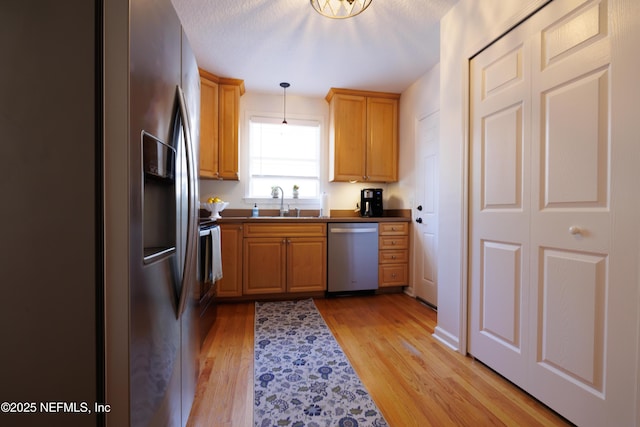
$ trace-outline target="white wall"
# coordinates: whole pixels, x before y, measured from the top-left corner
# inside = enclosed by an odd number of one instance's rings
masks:
[[[438,302],[438,324],[434,336],[454,348],[466,353],[466,243],[466,197],[464,183],[467,179],[466,152],[467,142],[466,121],[467,105],[468,59],[492,41],[544,4],[548,0],[460,0],[441,21],[440,46],[441,53],[440,72],[441,77],[440,84],[441,101],[440,106],[440,168],[439,209]]]
[[[329,196],[330,209],[354,209],[359,201],[361,189],[371,187],[382,188],[385,208],[397,208],[403,206],[405,201],[398,201],[396,196],[390,200],[387,184],[355,183],[332,183],[328,181],[328,150],[329,138],[328,131],[329,109],[328,104],[324,98],[317,98],[298,96],[287,93],[287,118],[315,118],[323,122],[321,139],[323,162],[321,169],[321,192],[326,192]],[[210,196],[217,196],[230,203],[228,208],[235,209],[249,209],[254,205],[250,202],[244,200],[247,175],[248,121],[251,114],[271,114],[281,118],[283,113],[283,98],[282,93],[270,94],[246,92],[241,98],[240,107],[239,161],[240,173],[240,181],[234,181],[200,180],[200,200],[204,201]],[[297,201],[286,199],[286,203],[290,203],[291,207],[298,206],[303,209],[320,209],[320,201],[312,202]],[[258,205],[262,208],[279,208],[279,203],[267,199]]]
[[[415,132],[417,120],[439,109],[439,90],[440,68],[439,63],[422,76],[401,94],[399,109],[399,138],[400,142],[399,153],[399,182],[389,185],[388,196],[394,204],[393,208],[402,209],[413,209],[412,202],[414,197],[416,176],[415,163]]]
[[[416,168],[415,159],[416,149],[415,145],[416,137],[416,124],[417,120],[437,111],[439,107],[440,98],[439,93],[440,68],[439,63],[422,76],[401,94],[399,109],[399,182],[389,185],[385,195],[386,201],[389,206],[396,209],[413,209],[416,184]],[[405,291],[410,295],[414,295],[413,289],[414,285],[412,270],[410,270],[409,286]],[[411,238],[411,242],[412,252],[415,239]]]

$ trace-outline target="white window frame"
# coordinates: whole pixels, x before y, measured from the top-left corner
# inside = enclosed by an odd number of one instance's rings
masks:
[[[326,165],[326,138],[325,121],[324,116],[287,114],[287,121],[292,124],[313,122],[319,126],[319,132],[318,163],[319,161],[318,193],[317,197],[304,197],[296,199],[291,197],[292,189],[290,188],[283,189],[285,203],[308,208],[320,208],[324,184],[326,177],[325,169]],[[277,113],[272,113],[254,112],[246,111],[245,116],[244,125],[245,135],[244,139],[245,143],[241,153],[243,168],[242,178],[244,178],[244,202],[252,207],[254,203],[264,206],[276,205],[280,203],[280,198],[276,199],[271,197],[255,197],[250,194],[250,148],[251,142],[250,127],[252,118],[265,119],[265,121],[273,121],[279,123],[282,121],[282,115]]]

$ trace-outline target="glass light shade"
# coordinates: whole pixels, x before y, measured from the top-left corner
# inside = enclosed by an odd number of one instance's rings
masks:
[[[362,12],[371,4],[372,0],[310,0],[312,7],[323,16],[335,19],[342,19],[356,16]]]

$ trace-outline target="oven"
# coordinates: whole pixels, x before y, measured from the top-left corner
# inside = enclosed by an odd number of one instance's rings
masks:
[[[198,266],[197,275],[200,293],[199,294],[200,320],[200,338],[202,343],[206,337],[216,317],[216,306],[215,302],[216,290],[216,276],[220,274],[221,266],[215,264],[220,262],[220,251],[219,226],[209,220],[208,222],[201,222],[199,229],[198,262]]]

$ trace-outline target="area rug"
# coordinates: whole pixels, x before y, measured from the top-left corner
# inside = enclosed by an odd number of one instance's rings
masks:
[[[347,427],[380,427],[388,425],[318,311],[312,299],[307,300],[256,303],[254,350],[254,427],[284,426],[289,427],[328,427],[332,426]]]

